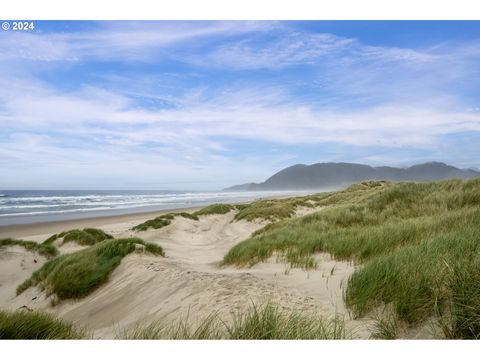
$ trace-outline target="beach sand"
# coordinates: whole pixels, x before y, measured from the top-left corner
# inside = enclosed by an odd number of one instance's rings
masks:
[[[311,311],[326,317],[332,317],[336,314],[345,318],[349,329],[357,338],[369,338],[368,321],[351,320],[342,299],[343,290],[349,275],[353,273],[354,267],[351,263],[336,261],[326,254],[317,255],[319,269],[308,271],[293,269],[283,263],[277,263],[274,259],[249,268],[219,267],[219,263],[230,248],[267,224],[262,222],[233,221],[234,211],[226,214],[202,216],[199,221],[176,217],[171,224],[160,229],[137,232],[130,230],[132,226],[159,215],[161,212],[59,222],[12,226],[2,229],[0,237],[10,236],[39,242],[58,232],[74,228],[93,227],[99,228],[117,237],[138,236],[147,241],[161,245],[167,254],[165,258],[139,253],[129,254],[112,273],[108,282],[82,300],[68,301],[52,306],[50,299],[37,287],[30,288],[20,295],[15,297],[15,288],[45,261],[43,257],[29,253],[18,247],[10,247],[0,250],[0,307],[12,310],[21,308],[38,309],[52,313],[92,331],[95,338],[114,338],[124,331],[155,320],[175,321],[186,316],[193,322],[199,321],[214,312],[227,319],[232,312],[270,300],[285,309],[301,311]],[[321,209],[302,208],[297,210],[298,217]],[[66,247],[61,252],[78,250]]]

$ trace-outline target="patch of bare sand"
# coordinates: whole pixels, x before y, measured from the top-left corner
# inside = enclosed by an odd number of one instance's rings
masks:
[[[215,269],[217,264],[222,260],[224,255],[236,244],[243,240],[247,239],[253,232],[265,226],[267,222],[248,222],[244,220],[238,221],[234,221],[235,212],[232,211],[226,214],[201,216],[198,221],[181,217],[176,217],[170,225],[156,230],[153,229],[142,232],[135,233],[130,230],[120,236],[138,236],[149,242],[157,243],[163,247],[168,257],[183,263],[189,264],[197,269]]]
[[[305,216],[310,214],[315,213],[322,210],[323,206],[316,207],[300,206],[298,207],[297,207],[295,211],[295,215],[296,217],[300,217]]]
[[[201,217],[199,221],[178,217],[174,219],[170,225],[160,229],[136,233],[128,229],[137,224],[106,225],[98,227],[117,236],[138,236],[150,242],[159,243],[165,250],[168,257],[164,258],[143,254],[132,254],[123,259],[119,267],[112,273],[108,282],[86,298],[76,301],[67,301],[53,307],[49,299],[37,288],[31,288],[8,303],[7,308],[26,306],[52,312],[68,320],[93,330],[96,337],[111,338],[125,329],[156,320],[174,321],[189,315],[189,319],[195,322],[215,312],[224,317],[237,310],[266,301],[273,301],[283,308],[300,311],[310,310],[327,317],[333,317],[336,313],[346,318],[349,327],[356,337],[367,338],[369,334],[364,322],[350,320],[342,300],[343,288],[348,277],[355,269],[351,263],[334,261],[327,255],[318,255],[319,269],[307,272],[299,269],[289,269],[285,264],[272,261],[256,265],[252,268],[218,267],[223,257],[231,247],[248,237],[267,223],[233,222],[234,212],[223,215],[212,215]]]
[[[30,251],[25,250],[25,248],[15,245],[17,246],[8,246],[0,248],[0,306],[13,300],[16,296],[16,290],[17,286],[25,281],[35,271],[41,267],[46,260],[44,257]]]
[[[72,241],[64,243],[63,244],[63,240],[62,239],[59,245],[58,244],[58,249],[61,255],[71,253],[78,251],[88,248],[88,246],[79,245],[78,243]]]

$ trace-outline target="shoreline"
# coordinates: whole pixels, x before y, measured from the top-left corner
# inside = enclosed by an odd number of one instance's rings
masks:
[[[141,212],[116,215],[109,215],[66,220],[61,220],[38,222],[19,224],[4,225],[0,226],[0,238],[33,236],[41,234],[54,233],[73,229],[77,228],[94,227],[138,220],[139,223],[152,218],[171,212],[191,212],[196,211],[206,206],[200,206],[185,208],[180,208]]]
[[[179,207],[168,209],[154,210],[139,212],[133,212],[120,214],[110,215],[93,216],[73,219],[64,219],[48,221],[42,221],[26,223],[4,225],[0,225],[0,238],[17,238],[37,236],[47,234],[52,234],[77,228],[98,227],[115,224],[136,221],[140,223],[164,214],[172,212],[193,212],[215,203],[207,203],[202,205],[187,207]],[[305,194],[290,194],[288,195],[276,195],[260,197],[248,201],[230,202],[233,204],[245,204],[264,199],[278,199],[302,196]]]

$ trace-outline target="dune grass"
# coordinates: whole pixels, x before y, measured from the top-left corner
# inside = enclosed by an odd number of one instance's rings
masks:
[[[234,340],[247,339],[253,340],[272,339],[344,339],[351,338],[351,334],[346,330],[344,320],[338,316],[328,320],[313,313],[305,313],[282,310],[277,305],[269,303],[258,306],[252,304],[247,310],[234,312],[229,319],[221,319],[217,314],[213,313],[195,324],[189,321],[188,317],[170,323],[160,322],[153,322],[148,325],[138,327],[130,331],[125,331],[118,335],[117,339],[230,339]],[[0,311],[0,339],[88,339],[92,336],[84,329],[76,327],[49,314],[35,311],[18,310],[13,312]]]
[[[197,216],[201,216],[217,214],[225,214],[231,211],[232,210],[236,209],[236,206],[229,204],[224,204],[218,203],[220,204],[213,204],[199,210],[193,213],[193,214]]]
[[[260,306],[252,305],[249,309],[232,314],[231,319],[222,319],[214,313],[197,323],[200,325],[192,325],[187,318],[168,324],[157,322],[135,329],[120,336],[121,338],[134,339],[227,339],[237,340],[244,339],[256,340],[279,339],[344,339],[349,337],[345,328],[344,321],[338,317],[328,320],[317,315],[283,310],[270,302]]]
[[[306,268],[315,267],[315,262],[310,255],[320,251],[331,251],[323,248],[324,242],[331,244],[328,240],[331,236],[329,230],[336,233],[347,221],[354,221],[354,213],[349,213],[356,203],[365,201],[376,194],[385,191],[391,187],[392,183],[372,181],[354,185],[346,190],[335,193],[326,193],[300,198],[280,199],[292,209],[296,206],[330,206],[319,212],[299,218],[289,219],[268,225],[252,234],[252,237],[240,243],[231,249],[225,256],[223,260],[223,265],[251,266],[261,261],[265,261],[276,253],[294,266]],[[344,241],[344,246],[354,245],[348,241]],[[352,251],[357,247],[351,246],[348,248]],[[352,235],[358,234],[356,231],[352,231]],[[337,245],[337,241],[331,243]]]
[[[103,230],[92,228],[86,228],[82,230],[80,229],[75,229],[59,233],[53,235],[43,242],[43,244],[51,244],[58,239],[63,238],[63,244],[69,242],[75,242],[80,245],[87,246],[91,246],[99,242],[109,239],[113,239],[113,236],[104,232]]]
[[[280,199],[268,199],[255,201],[249,204],[245,204],[237,209],[240,211],[235,215],[235,220],[243,220],[252,221],[257,219],[261,220],[274,221],[282,220],[290,218],[294,215],[298,207],[305,207],[312,208],[325,206],[334,204],[338,205],[351,203],[353,201],[357,201],[368,196],[377,191],[391,185],[392,184],[385,181],[366,181],[354,185],[346,190],[338,192],[328,192],[305,196]]]
[[[350,277],[345,295],[346,302],[356,316],[363,316],[379,306],[391,304],[398,319],[408,324],[416,324],[436,315],[442,321],[445,336],[457,338],[475,338],[480,336],[480,242],[480,179],[466,181],[454,180],[426,183],[406,183],[390,184],[362,189],[351,188],[323,199],[330,202],[330,206],[319,212],[301,218],[282,221],[256,232],[252,237],[232,248],[225,256],[223,263],[242,266],[264,261],[275,254],[294,266],[307,268],[316,266],[312,256],[317,252],[327,251],[337,259],[353,261],[363,265]]]
[[[272,221],[284,219],[293,216],[295,212],[295,208],[292,204],[277,200],[262,200],[253,202],[239,211],[235,216],[236,221],[242,220],[251,221],[258,219],[263,220]]]
[[[83,329],[76,329],[73,325],[58,319],[51,315],[44,313],[32,311],[18,310],[14,312],[0,311],[0,339],[36,340],[39,339],[84,339],[89,337]]]
[[[183,217],[189,219],[197,221],[199,220],[198,216],[194,213],[195,214],[191,214],[186,212],[181,212],[177,213],[170,213],[162,215],[150,220],[144,222],[133,227],[132,230],[137,231],[145,231],[150,228],[157,229],[170,225],[171,221],[177,216]]]
[[[0,248],[10,246],[20,246],[24,247],[28,251],[36,252],[39,254],[48,258],[52,258],[58,254],[56,247],[50,244],[40,244],[35,242],[9,238],[0,239]]]
[[[131,229],[135,231],[144,231],[150,228],[157,229],[170,225],[175,216],[180,216],[194,220],[199,220],[199,216],[218,214],[225,214],[233,210],[237,210],[234,219],[236,221],[244,220],[248,221],[263,220],[274,222],[280,220],[291,218],[298,207],[307,207],[311,208],[335,204],[348,203],[355,199],[359,199],[369,195],[372,191],[392,185],[385,181],[365,181],[351,187],[347,190],[342,192],[328,192],[311,195],[281,199],[269,199],[259,200],[245,204],[213,204],[199,210],[191,214],[186,212],[165,214],[137,225]]]
[[[76,252],[60,256],[47,262],[28,279],[17,288],[17,294],[21,293],[31,286],[39,285],[42,289],[46,290],[49,295],[54,294],[57,300],[62,300],[72,298],[80,298],[88,295],[108,280],[109,275],[120,263],[123,257],[133,252],[139,245],[144,246],[145,250],[153,254],[164,256],[163,250],[160,246],[149,243],[145,243],[142,239],[136,238],[128,238],[124,239],[113,239],[100,242],[86,249]]]

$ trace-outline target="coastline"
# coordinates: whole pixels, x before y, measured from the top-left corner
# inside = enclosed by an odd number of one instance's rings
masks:
[[[172,212],[193,212],[215,203],[209,202],[201,205],[188,207],[178,207],[158,210],[140,211],[111,215],[90,216],[86,217],[71,219],[63,219],[47,221],[41,221],[4,225],[0,225],[0,238],[6,238],[10,237],[14,238],[37,237],[69,230],[77,228],[98,227],[135,223],[140,223],[164,214]],[[287,198],[305,195],[306,194],[295,194],[271,195],[264,196],[245,201],[233,201],[232,204],[244,204],[263,199],[278,199]]]
[[[60,220],[7,225],[0,226],[0,238],[13,237],[25,237],[36,236],[46,234],[51,234],[76,228],[95,227],[99,227],[107,225],[137,221],[140,223],[147,220],[170,212],[176,212],[180,211],[189,212],[197,211],[205,206],[197,206],[198,207],[168,209],[153,211],[139,212],[117,215],[109,215],[66,220]]]

